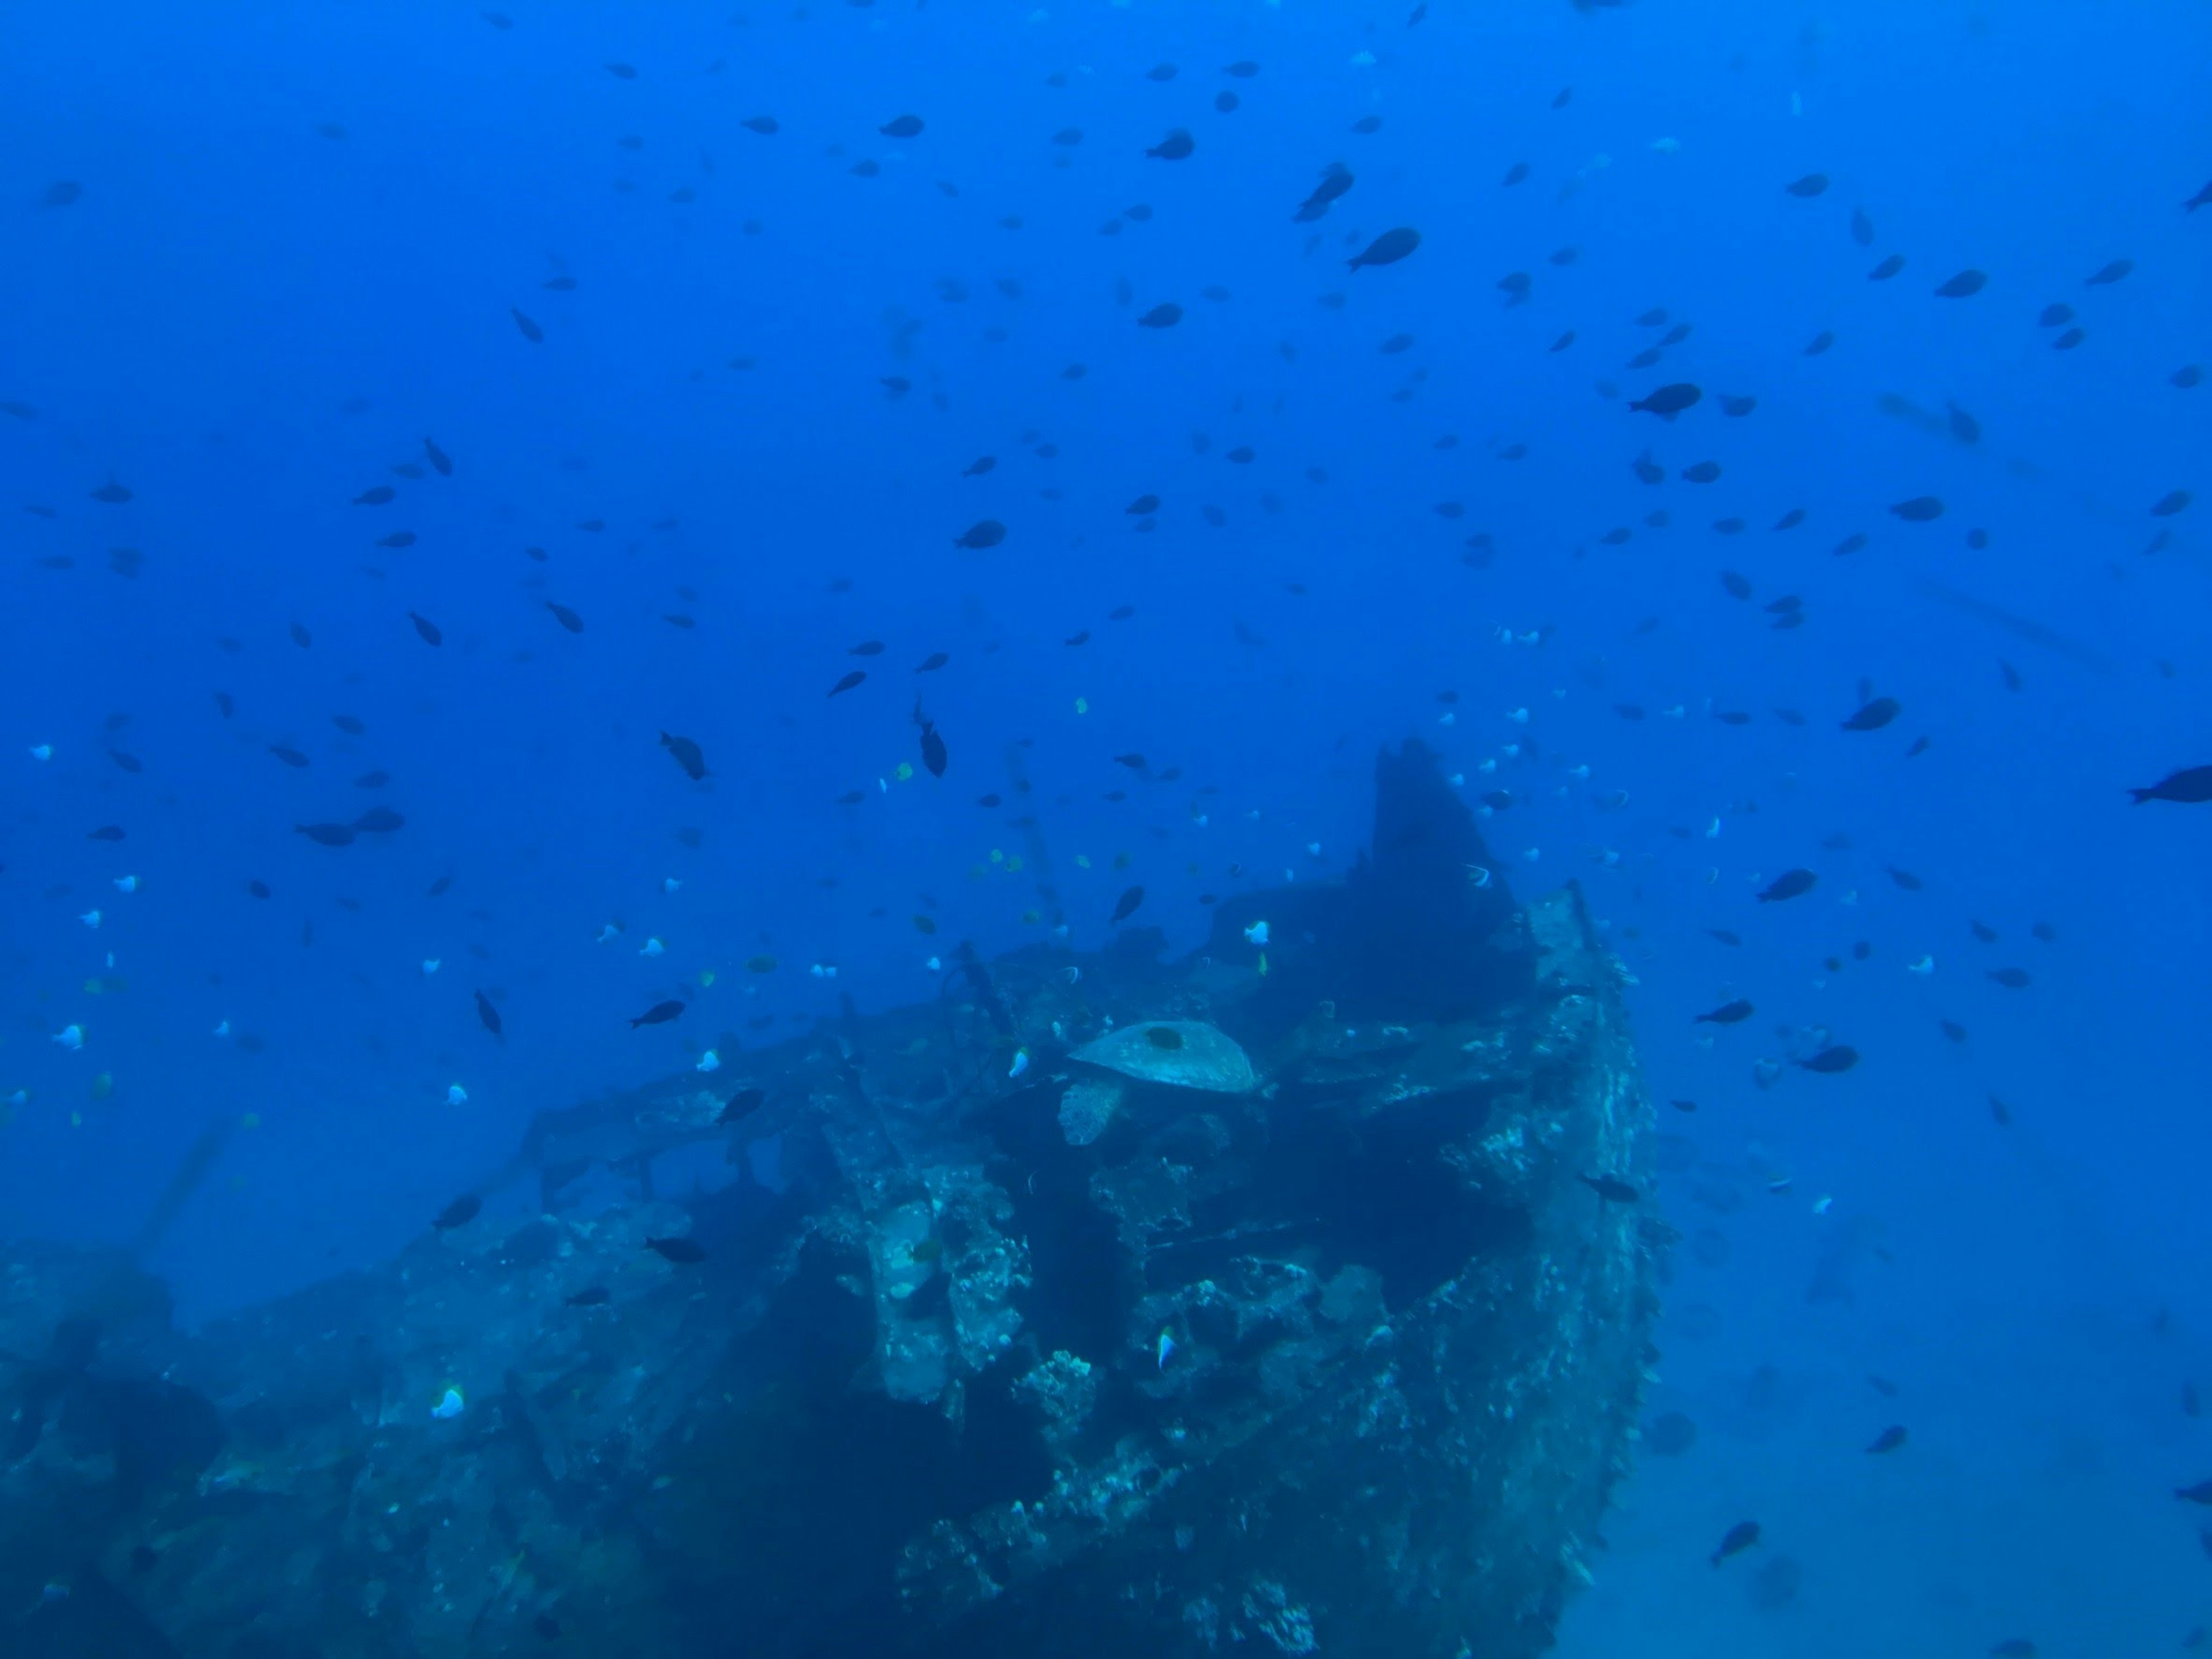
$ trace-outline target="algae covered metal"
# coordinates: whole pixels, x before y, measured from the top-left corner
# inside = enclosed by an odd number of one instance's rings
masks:
[[[1602,1202],[1590,1177],[1648,1192],[1652,1127],[1613,961],[1573,889],[1523,908],[1466,872],[1488,861],[1466,811],[1413,745],[1380,764],[1375,855],[1343,883],[1247,894],[1222,905],[1206,944],[1173,963],[1140,936],[1096,955],[1039,946],[988,961],[966,953],[934,1003],[827,1020],[809,1036],[741,1056],[746,1110],[725,1124],[690,1079],[545,1115],[538,1194],[511,1181],[471,1225],[424,1236],[388,1267],[319,1286],[187,1336],[170,1329],[157,1288],[126,1268],[46,1246],[0,1249],[0,1344],[15,1427],[0,1475],[0,1606],[38,1607],[10,1631],[10,1654],[424,1659],[485,1654],[1000,1656],[1254,1653],[1532,1656],[1580,1581],[1632,1437],[1665,1231],[1641,1202]],[[705,1153],[726,1176],[672,1202],[671,1163]],[[1246,930],[1273,921],[1265,973]]]

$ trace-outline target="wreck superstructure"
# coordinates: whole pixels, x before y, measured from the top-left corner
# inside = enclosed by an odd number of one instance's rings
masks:
[[[0,1251],[0,1337],[15,1422],[0,1480],[0,1608],[13,1652],[342,1659],[561,1652],[692,1656],[1329,1653],[1363,1656],[1537,1654],[1581,1577],[1634,1432],[1666,1230],[1643,1203],[1608,1200],[1593,1177],[1649,1191],[1652,1125],[1613,961],[1573,888],[1518,908],[1488,867],[1472,821],[1412,749],[1382,763],[1374,853],[1346,882],[1243,896],[1222,906],[1206,947],[1173,963],[1142,933],[1097,954],[1045,946],[957,963],[934,1002],[823,1022],[811,1035],[734,1059],[712,1093],[694,1073],[541,1126],[540,1145],[627,1172],[615,1200],[425,1236],[386,1268],[333,1281],[186,1337],[127,1267],[31,1246]],[[721,1142],[736,1180],[683,1196],[649,1173],[657,1153]],[[646,1240],[692,1238],[704,1261],[669,1261]]]

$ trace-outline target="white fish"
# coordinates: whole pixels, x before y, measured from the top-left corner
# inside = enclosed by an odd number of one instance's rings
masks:
[[[1270,943],[1270,932],[1268,924],[1264,919],[1255,922],[1243,930],[1248,942],[1256,947],[1263,948]]]
[[[89,928],[97,929],[101,924],[102,914],[97,908],[80,915],[78,920]]]
[[[1168,1360],[1176,1351],[1177,1346],[1169,1328],[1164,1327],[1159,1333],[1156,1346],[1157,1364],[1158,1369],[1164,1371]]]
[[[441,959],[434,958],[425,958],[421,964],[422,972],[426,976],[434,975],[439,971],[442,964]]]
[[[664,893],[672,894],[678,890],[684,884],[681,878],[668,877],[664,879],[663,885]]]
[[[457,1385],[448,1385],[437,1404],[431,1408],[431,1415],[436,1419],[449,1420],[461,1416],[465,1407],[465,1395]]]
[[[1024,1074],[1030,1067],[1030,1057],[1026,1047],[1017,1050],[1008,1074],[1010,1079],[1018,1079]]]
[[[133,874],[114,878],[112,884],[118,891],[127,894],[137,892],[139,885],[139,878]]]
[[[71,1052],[81,1051],[84,1039],[84,1034],[81,1024],[72,1023],[52,1036],[51,1041]]]
[[[648,957],[658,957],[665,953],[665,945],[658,937],[649,937],[643,945],[639,949],[638,955]]]
[[[42,762],[51,760],[53,751],[52,744],[40,744],[30,746],[29,752],[33,758]]]
[[[467,1103],[469,1097],[463,1086],[457,1083],[450,1085],[446,1096],[446,1103],[451,1106],[459,1106]]]
[[[227,1039],[233,1035],[231,1023],[226,1018],[218,1023],[211,1034],[216,1037]]]
[[[711,1073],[720,1068],[721,1063],[718,1053],[711,1048],[704,1052],[694,1068],[700,1073]]]

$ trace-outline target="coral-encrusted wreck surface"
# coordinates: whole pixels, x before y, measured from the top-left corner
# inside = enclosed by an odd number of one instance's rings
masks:
[[[0,1464],[0,1642],[10,1655],[186,1655],[191,1659],[434,1659],[496,1653],[692,1656],[1322,1654],[1508,1659],[1540,1652],[1594,1547],[1607,1492],[1626,1457],[1647,1350],[1662,1227],[1641,1203],[1603,1200],[1587,1176],[1648,1187],[1651,1121],[1610,958],[1572,889],[1517,909],[1425,755],[1383,757],[1375,854],[1342,884],[1251,895],[1223,905],[1207,948],[1171,964],[1140,934],[1102,956],[1041,948],[957,967],[934,1004],[839,1021],[725,1069],[548,1116],[532,1143],[544,1185],[519,1215],[495,1193],[477,1222],[422,1238],[397,1261],[187,1336],[169,1329],[157,1291],[125,1266],[29,1245],[0,1250],[0,1386],[13,1420]],[[679,1197],[680,1166],[720,1145],[737,1180]],[[682,1237],[705,1259],[672,1262],[645,1241]]]

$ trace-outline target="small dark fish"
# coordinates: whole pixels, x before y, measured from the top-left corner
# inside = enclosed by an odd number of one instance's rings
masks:
[[[297,769],[304,769],[310,765],[309,757],[284,744],[268,744],[268,752],[289,766]]]
[[[863,683],[867,677],[865,671],[853,670],[842,676],[826,696],[833,697],[856,688]]]
[[[1577,1178],[1590,1188],[1603,1201],[1612,1203],[1636,1203],[1641,1195],[1634,1186],[1609,1175],[1591,1176],[1579,1173]]]
[[[995,810],[1003,804],[1002,797],[994,793],[982,795],[977,798],[975,805],[987,810]]]
[[[1706,929],[1707,934],[1720,943],[1731,947],[1741,947],[1742,944],[1741,937],[1731,930],[1721,929]]]
[[[1692,1023],[1708,1023],[1727,1025],[1741,1023],[1752,1016],[1755,1011],[1753,1005],[1747,1000],[1739,999],[1694,1017]]]
[[[40,196],[41,205],[50,208],[67,207],[74,204],[82,198],[83,190],[82,184],[77,180],[64,179],[51,184]]]
[[[1801,507],[1789,510],[1778,520],[1773,528],[1775,532],[1784,532],[1796,527],[1803,522],[1807,515],[1806,510]]]
[[[706,1254],[702,1247],[689,1237],[647,1237],[643,1245],[672,1263],[681,1265],[696,1265],[705,1261]]]
[[[1967,269],[1958,273],[1940,284],[1934,291],[1937,297],[1955,298],[1970,297],[1982,291],[1987,282],[1986,274],[1979,270]]]
[[[1178,304],[1172,302],[1161,302],[1136,318],[1138,325],[1155,329],[1171,328],[1180,322],[1183,315],[1183,308]]]
[[[913,670],[917,673],[935,672],[944,667],[949,661],[949,655],[943,652],[933,652]]]
[[[1869,732],[1881,729],[1891,724],[1901,711],[1901,706],[1896,699],[1885,696],[1869,700],[1841,724],[1841,729],[1851,732]]]
[[[918,136],[924,129],[924,121],[918,116],[908,113],[900,115],[878,128],[879,134],[896,139],[907,139]]]
[[[1893,1425],[1882,1430],[1865,1449],[1869,1455],[1884,1455],[1893,1451],[1905,1445],[1908,1437],[1907,1431],[1903,1425]]]
[[[465,1225],[480,1213],[483,1206],[481,1197],[472,1194],[465,1194],[453,1200],[433,1219],[432,1225],[437,1231],[449,1231]]]
[[[885,649],[884,644],[878,641],[870,640],[848,648],[848,654],[858,657],[872,657],[882,654]]]
[[[999,521],[988,519],[978,521],[953,540],[957,547],[976,550],[986,550],[997,546],[1006,538],[1006,527]]]
[[[574,1309],[604,1305],[611,1300],[611,1291],[605,1287],[595,1285],[582,1290],[564,1298],[564,1304]]]
[[[88,839],[102,842],[122,842],[125,837],[125,832],[122,827],[111,824],[100,827],[88,833]]]
[[[495,1037],[503,1038],[503,1023],[498,1010],[480,988],[474,993],[475,1004],[481,1024]]]
[[[408,614],[416,631],[424,642],[434,647],[441,646],[443,638],[442,633],[436,625],[418,613],[410,611]]]
[[[1170,131],[1158,145],[1147,149],[1145,154],[1149,157],[1170,161],[1187,159],[1194,152],[1194,140],[1187,130],[1177,128]]]
[[[1674,383],[1659,387],[1643,399],[1632,402],[1627,407],[1632,411],[1652,413],[1664,419],[1671,421],[1699,401],[1703,395],[1700,388],[1691,383]]]
[[[765,1103],[766,1092],[759,1087],[746,1087],[732,1094],[716,1119],[717,1125],[726,1125],[738,1121],[749,1115]]]
[[[1719,399],[1723,413],[1726,416],[1735,418],[1745,417],[1753,413],[1757,405],[1757,398],[1753,396],[1723,393]]]
[[[1694,464],[1684,470],[1680,476],[1685,481],[1699,483],[1708,483],[1717,481],[1722,474],[1722,469],[1717,462],[1708,460]]]
[[[1838,1074],[1852,1069],[1858,1061],[1859,1056],[1856,1049],[1846,1045],[1832,1045],[1820,1050],[1807,1059],[1795,1062],[1802,1069],[1822,1074]]]
[[[918,702],[913,718],[920,731],[920,745],[925,766],[933,776],[942,778],[946,769],[949,757],[946,746],[932,721],[923,716]]]
[[[1786,192],[1801,199],[1815,198],[1826,191],[1830,180],[1825,173],[1814,173],[1802,176],[1784,186]]]
[[[1943,1019],[1939,1021],[1939,1027],[1947,1039],[1954,1043],[1965,1043],[1968,1039],[1968,1031],[1955,1021]]]
[[[312,824],[295,825],[295,831],[320,845],[335,848],[349,845],[356,839],[356,832],[350,825],[327,823]]]
[[[397,493],[391,486],[379,485],[371,488],[352,500],[354,505],[376,506],[388,503],[395,498]]]
[[[2201,804],[2212,801],[2212,764],[2179,769],[2157,783],[2147,787],[2130,787],[2129,792],[2135,805],[2155,799],[2179,804]]]
[[[1887,872],[1897,887],[1908,891],[1918,891],[1923,890],[1924,884],[1921,878],[1912,872],[1895,866],[1886,866]]]
[[[695,781],[702,780],[708,770],[700,745],[690,738],[668,733],[664,731],[659,735],[659,744],[668,750],[682,769]]]
[[[1998,941],[1999,935],[1996,930],[1978,920],[1970,920],[1970,928],[1978,940],[1985,944],[1993,944]]]
[[[545,602],[547,608],[563,629],[574,634],[581,634],[584,625],[582,620],[575,611],[568,607],[550,600]]]
[[[2038,1650],[2035,1643],[2026,1638],[2014,1638],[1998,1642],[1989,1651],[1991,1659],[2036,1659]]]
[[[1799,896],[1811,890],[1818,880],[1814,872],[1802,868],[1794,868],[1785,872],[1756,896],[1759,902],[1778,902]]]
[[[1410,227],[1398,227],[1385,232],[1372,241],[1362,252],[1346,262],[1348,269],[1355,270],[1364,266],[1382,266],[1395,264],[1407,258],[1419,247],[1421,239],[1419,231]]]
[[[134,492],[118,482],[112,481],[89,492],[90,498],[103,504],[114,505],[125,504],[134,499]]]
[[[2032,984],[2032,976],[2027,970],[2015,967],[2008,967],[1987,971],[1985,976],[2005,988],[2023,989]]]
[[[343,732],[351,736],[361,736],[365,734],[367,727],[364,722],[356,716],[342,714],[331,716],[332,724]]]
[[[2086,279],[2085,285],[2110,285],[2122,281],[2131,273],[2135,267],[2135,261],[2124,258],[2110,261]]]
[[[2153,517],[2171,517],[2185,510],[2192,503],[2193,496],[2189,490],[2177,489],[2169,492],[2154,503],[2150,509]]]
[[[2212,1505],[2212,1479],[2206,1479],[2187,1487],[2175,1489],[2174,1494],[2177,1498],[2201,1504]]]
[[[1893,253],[1886,257],[1869,270],[1868,280],[1878,282],[1888,280],[1901,272],[1906,263],[1904,255]]]
[[[374,789],[385,787],[391,781],[388,772],[380,769],[364,773],[354,780],[354,787],[367,789]]]
[[[375,544],[379,547],[393,550],[403,550],[415,544],[418,539],[417,533],[410,530],[403,530],[392,532],[378,539]]]
[[[675,1020],[685,1012],[686,1005],[680,1001],[672,1000],[658,1003],[641,1014],[629,1022],[631,1028],[664,1024]]]
[[[453,465],[449,456],[433,441],[426,437],[423,441],[424,455],[434,471],[443,477],[452,477]]]
[[[1735,1524],[1729,1528],[1710,1559],[1716,1568],[1723,1561],[1755,1546],[1760,1541],[1761,1530],[1759,1522],[1746,1521]]]
[[[1113,757],[1115,762],[1133,770],[1140,772],[1146,769],[1148,763],[1145,756],[1140,753],[1132,751]]]
[[[627,81],[635,81],[638,77],[638,70],[632,65],[621,62],[608,62],[604,66],[610,74],[618,79]]]
[[[780,124],[777,118],[771,115],[760,115],[744,119],[739,124],[748,130],[763,136],[772,136],[780,130]]]
[[[1109,925],[1116,925],[1126,920],[1139,908],[1145,900],[1146,890],[1142,885],[1133,885],[1126,890],[1116,902],[1109,919]]]
[[[2047,305],[2039,315],[2039,325],[2048,328],[2062,326],[2074,319],[2076,314],[2074,308],[2069,304],[2061,301]]]
[[[371,809],[355,820],[351,827],[357,833],[392,833],[404,827],[404,820],[401,815],[389,807],[379,806]]]
[[[510,306],[511,314],[518,329],[525,339],[532,344],[542,343],[545,337],[541,326],[518,308]]]

